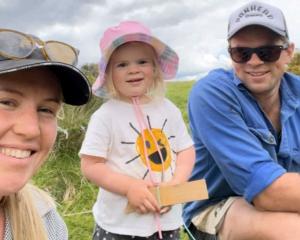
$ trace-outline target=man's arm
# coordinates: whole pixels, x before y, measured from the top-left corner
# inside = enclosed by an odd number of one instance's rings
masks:
[[[300,213],[300,173],[285,173],[277,179],[263,191],[259,194],[253,199],[254,206],[259,209],[271,211],[292,212],[296,212]]]

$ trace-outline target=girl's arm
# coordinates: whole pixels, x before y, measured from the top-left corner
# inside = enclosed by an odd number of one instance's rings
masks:
[[[194,146],[192,146],[188,148],[177,153],[177,155],[176,166],[174,175],[172,179],[169,183],[168,185],[172,184],[178,184],[187,181],[191,173],[194,166],[195,160],[195,151]]]
[[[173,178],[169,181],[168,182],[164,182],[161,184],[162,186],[173,185],[179,184],[187,181],[192,171],[195,161],[195,151],[194,146],[188,148],[177,153],[177,157],[175,171]],[[164,214],[168,212],[171,208],[171,206],[166,206],[161,208],[160,213],[160,214]]]
[[[92,156],[88,155],[81,155],[81,169],[85,177],[92,182],[98,186],[107,190],[108,191],[127,197],[129,202],[138,212],[142,213],[155,212],[159,212],[159,207],[157,202],[155,198],[148,189],[148,187],[152,186],[151,182],[139,179],[134,178],[124,174],[113,171],[110,166],[106,165],[106,159],[99,157]]]

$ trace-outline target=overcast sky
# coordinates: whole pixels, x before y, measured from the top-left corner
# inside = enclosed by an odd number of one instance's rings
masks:
[[[0,22],[2,28],[9,28],[36,35],[45,40],[57,40],[64,41],[80,49],[79,65],[87,63],[98,63],[100,55],[98,44],[103,32],[107,27],[118,24],[121,20],[137,20],[142,22],[150,28],[154,35],[170,45],[178,54],[180,58],[180,64],[177,78],[200,75],[216,67],[226,67],[230,63],[226,50],[227,44],[226,39],[227,21],[231,12],[249,0],[129,0],[0,0]],[[290,38],[299,48],[300,44],[300,6],[298,0],[265,0],[266,3],[275,5],[282,9],[286,17]]]

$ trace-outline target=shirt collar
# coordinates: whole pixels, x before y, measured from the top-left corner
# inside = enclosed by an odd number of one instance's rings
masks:
[[[233,76],[233,83],[236,85],[238,89],[243,90],[247,90],[244,85],[243,83],[235,73],[233,70],[234,69],[230,70],[232,72]]]
[[[286,113],[281,115],[287,117],[291,114],[299,107],[300,103],[299,96],[297,96],[297,92],[300,96],[300,91],[298,91],[299,87],[299,80],[294,78],[293,75],[285,73],[282,78],[281,84],[280,87],[281,100],[282,106],[281,111],[282,113]],[[286,119],[281,119],[284,120]]]
[[[300,91],[298,91],[299,96],[297,98],[297,89],[300,89],[300,84],[299,80],[297,81],[293,75],[289,73],[284,73],[284,74],[281,80],[280,91],[282,106],[281,112],[282,111],[292,112],[300,106]],[[231,71],[233,75],[233,82],[237,87],[239,89],[242,91],[247,91],[252,97],[252,95],[246,88],[243,83],[235,73],[233,69],[229,71]]]

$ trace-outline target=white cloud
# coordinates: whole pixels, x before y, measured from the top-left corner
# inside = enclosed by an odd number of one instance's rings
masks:
[[[2,28],[10,28],[34,34],[45,40],[54,39],[69,43],[80,49],[79,63],[97,63],[100,57],[99,42],[101,35],[107,27],[118,24],[121,20],[130,19],[141,21],[149,27],[155,35],[174,49],[180,57],[180,63],[178,76],[199,76],[216,67],[229,67],[230,63],[227,52],[226,32],[227,28],[227,20],[232,10],[236,9],[249,0],[211,0],[207,1],[191,0],[117,0],[43,0],[0,0],[0,20]],[[296,44],[296,48],[300,46],[300,33],[298,29],[300,22],[298,15],[299,9],[298,1],[294,0],[287,1],[275,0],[269,0],[268,3],[278,6],[285,14],[291,38]]]

